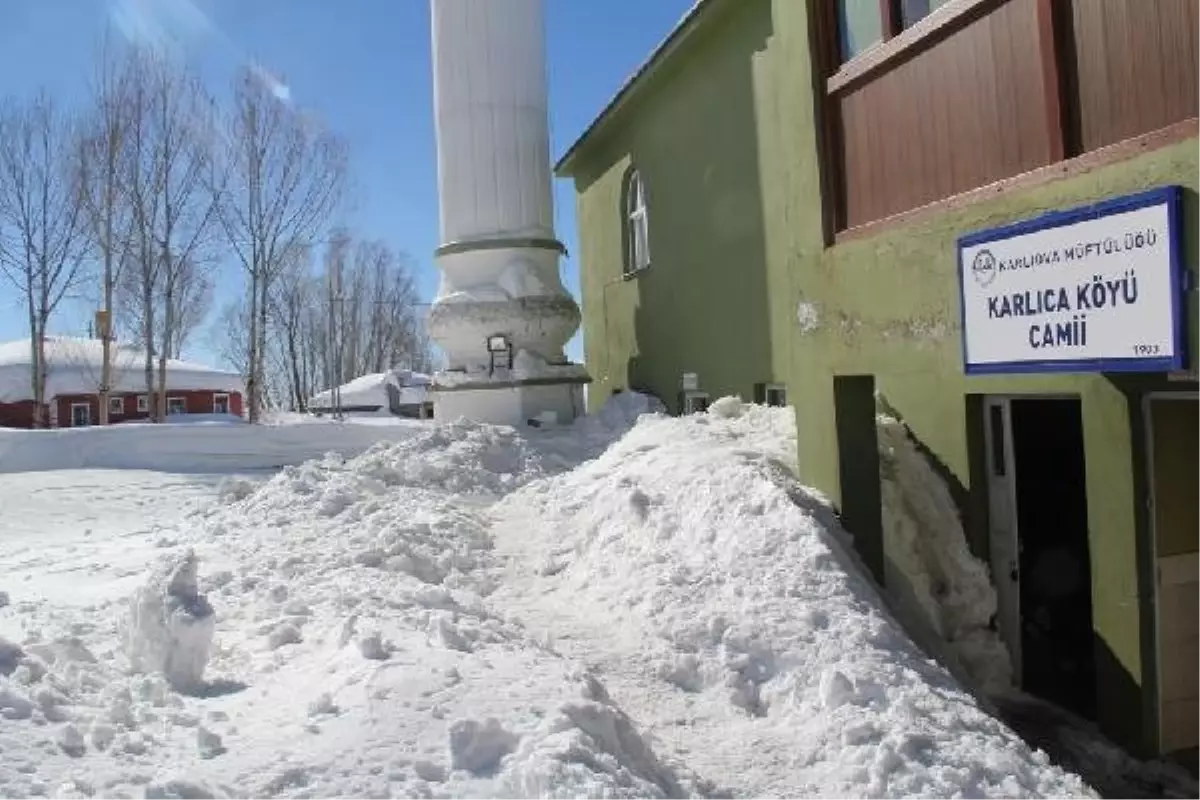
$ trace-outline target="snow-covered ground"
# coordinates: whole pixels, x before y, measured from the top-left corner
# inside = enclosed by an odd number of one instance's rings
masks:
[[[0,588],[11,600],[37,604],[49,613],[75,614],[96,604],[129,596],[144,579],[147,564],[174,544],[170,532],[197,510],[217,500],[220,483],[232,479],[227,475],[176,475],[135,470],[57,470],[0,477]],[[19,636],[21,616],[0,611],[0,635]],[[253,479],[252,472],[235,479]]]
[[[719,400],[709,413],[681,419],[648,414],[632,425],[641,397],[626,396],[570,429],[523,432],[463,422],[428,424],[348,460],[333,455],[264,477],[86,471],[0,477],[0,507],[26,520],[0,523],[0,629],[10,641],[0,648],[0,796],[299,797],[608,796],[1090,796],[1091,790],[990,716],[949,672],[924,656],[885,612],[828,509],[792,479],[794,435],[790,412]],[[951,623],[970,626],[972,615],[934,610]]]

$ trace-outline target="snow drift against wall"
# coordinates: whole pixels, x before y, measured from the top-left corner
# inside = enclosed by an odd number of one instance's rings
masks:
[[[957,659],[970,677],[985,691],[996,692],[1011,685],[1012,675],[1010,656],[992,621],[997,609],[997,598],[987,565],[970,553],[957,506],[946,485],[913,440],[907,427],[893,416],[883,412],[877,416],[885,545],[888,561],[887,590],[895,598],[902,620],[925,623],[949,650],[940,654]]]
[[[512,494],[496,507],[495,545],[508,561],[495,598],[556,639],[563,652],[598,664],[614,697],[619,697],[657,739],[680,743],[677,751],[696,772],[750,796],[1057,796],[1088,793],[1078,779],[1063,773],[992,717],[940,667],[928,660],[880,609],[880,599],[846,552],[848,543],[827,508],[797,485],[778,454],[794,450],[794,442],[763,433],[789,428],[791,410],[744,406],[735,399],[721,399],[705,414],[681,418],[647,417],[596,460]]]

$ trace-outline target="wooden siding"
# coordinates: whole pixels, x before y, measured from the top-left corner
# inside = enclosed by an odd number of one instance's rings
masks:
[[[1073,134],[1080,151],[1085,152],[1197,116],[1200,93],[1197,31],[1200,26],[1200,3],[1195,0],[1073,0],[1069,20],[1073,33],[1073,46],[1068,65],[1075,103],[1072,110]]]
[[[230,399],[230,412],[235,415],[242,415],[242,399],[240,394],[235,392],[216,392],[208,390],[199,391],[168,391],[168,398],[181,397],[185,398],[187,414],[211,414],[213,410],[213,400],[215,394],[227,394]],[[57,405],[57,427],[72,427],[71,405],[85,403],[89,405],[91,425],[97,425],[99,421],[99,401],[96,395],[60,395],[55,398]],[[149,412],[137,412],[137,401],[138,393],[122,393],[112,397],[120,397],[123,402],[123,414],[110,414],[110,422],[115,423],[149,419]]]
[[[27,429],[34,427],[34,415],[35,405],[32,400],[23,400],[12,403],[0,403],[0,428],[18,428]],[[48,412],[43,415],[43,419],[48,417]]]
[[[843,144],[844,223],[851,227],[909,209],[1050,163],[1054,157],[1052,127],[1043,81],[1043,53],[1039,47],[1037,0],[1013,0],[874,78],[850,88],[837,98]]]
[[[820,43],[815,63],[827,78],[824,108],[825,152],[836,197],[829,210],[834,230],[842,231],[878,221],[1196,118],[1200,98],[1199,0],[953,0],[913,28],[841,66],[832,66],[829,48],[836,46],[836,22],[827,14],[815,14]]]

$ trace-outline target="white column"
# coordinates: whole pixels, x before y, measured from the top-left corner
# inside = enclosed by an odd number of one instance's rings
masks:
[[[438,180],[442,244],[497,236],[554,237],[553,225],[542,0],[434,0],[432,5],[435,124],[438,150]]]
[[[548,385],[559,379],[574,395],[587,377],[580,366],[567,364],[563,347],[580,325],[579,308],[562,285],[558,265],[563,248],[554,235],[542,0],[431,0],[434,97],[441,244],[435,256],[442,280],[429,317],[429,334],[447,356],[447,368],[434,376],[435,403],[472,417],[471,409],[479,409],[478,418],[496,417],[484,410],[498,401],[475,397],[475,389],[508,389],[507,416],[534,417],[540,405],[561,412],[564,403]],[[496,370],[486,342],[492,336],[504,336],[512,343],[516,357],[513,369]],[[532,380],[536,380],[537,391],[515,391]]]

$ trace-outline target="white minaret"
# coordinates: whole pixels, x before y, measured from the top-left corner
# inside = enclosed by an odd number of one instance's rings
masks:
[[[523,424],[532,419],[567,421],[582,413],[582,386],[589,380],[583,366],[567,362],[563,348],[579,326],[581,312],[560,281],[559,260],[565,249],[554,233],[542,0],[431,0],[433,69],[441,244],[435,254],[442,281],[428,320],[430,336],[446,354],[446,367],[432,378],[436,417],[443,419],[463,417],[486,422]]]

